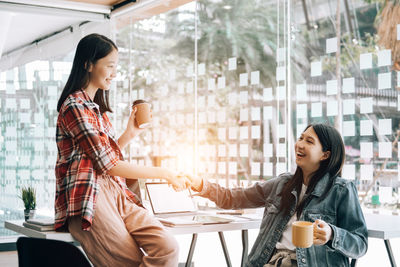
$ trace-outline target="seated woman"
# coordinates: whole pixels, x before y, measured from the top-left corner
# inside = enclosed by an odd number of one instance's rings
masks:
[[[249,255],[247,266],[289,266],[332,267],[349,266],[349,258],[359,258],[367,252],[367,228],[359,202],[356,188],[351,181],[340,178],[341,172],[345,157],[344,145],[341,137],[335,128],[324,124],[315,124],[307,127],[295,144],[295,148],[297,169],[294,174],[284,173],[273,179],[245,188],[227,189],[197,177],[190,177],[192,188],[202,196],[214,201],[220,207],[226,209],[233,209],[265,207],[264,214],[259,234]],[[292,242],[292,222],[299,220],[314,222],[314,245],[309,248],[296,248]]]

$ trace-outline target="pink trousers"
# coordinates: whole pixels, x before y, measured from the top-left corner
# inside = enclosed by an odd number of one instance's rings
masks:
[[[127,266],[154,267],[176,267],[178,264],[178,245],[174,237],[166,231],[160,222],[144,208],[138,206],[127,199],[123,191],[113,179],[99,179],[100,190],[96,202],[95,213],[92,225],[89,231],[82,230],[81,216],[75,216],[68,219],[68,228],[73,237],[81,244],[83,249],[92,263],[96,266],[110,266],[115,267],[119,266],[123,267]]]

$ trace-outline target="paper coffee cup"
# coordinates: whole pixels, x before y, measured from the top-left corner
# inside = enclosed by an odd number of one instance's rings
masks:
[[[294,246],[301,248],[308,248],[312,246],[313,242],[313,224],[312,222],[304,221],[296,221],[292,223],[292,242]]]
[[[151,126],[151,121],[150,104],[143,100],[137,100],[133,102],[132,108],[137,108],[136,115],[135,119],[138,126],[141,129],[147,128]]]

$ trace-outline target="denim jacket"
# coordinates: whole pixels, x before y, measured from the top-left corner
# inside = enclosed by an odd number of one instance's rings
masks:
[[[341,267],[349,266],[349,258],[358,258],[366,254],[368,235],[365,220],[358,199],[357,190],[352,182],[341,178],[336,178],[335,182],[325,197],[321,199],[329,180],[328,173],[317,184],[312,192],[303,196],[311,198],[305,206],[299,219],[313,222],[317,219],[322,219],[332,227],[332,240],[321,246],[314,245],[309,248],[296,248],[297,263],[299,267],[320,267],[324,266],[331,267]],[[289,173],[285,173],[273,179],[259,183],[247,188],[226,189],[216,184],[204,181],[203,188],[199,195],[208,198],[216,203],[219,208],[232,209],[265,207],[264,213],[259,233],[248,258],[247,266],[262,266],[267,263],[273,254],[277,243],[281,238],[287,224],[294,212],[298,197],[296,191],[292,192],[296,200],[292,205],[290,213],[286,215],[280,208],[281,197],[279,196],[285,183],[294,176]]]

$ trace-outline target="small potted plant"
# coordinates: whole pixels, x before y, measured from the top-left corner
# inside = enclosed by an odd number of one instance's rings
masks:
[[[34,218],[36,205],[36,191],[33,187],[29,186],[27,187],[22,187],[21,192],[21,199],[23,200],[25,209],[24,211],[25,221],[29,219],[30,219]]]

